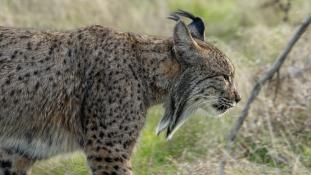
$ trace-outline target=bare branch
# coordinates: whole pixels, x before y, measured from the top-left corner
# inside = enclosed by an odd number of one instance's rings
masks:
[[[262,87],[267,81],[271,79],[276,72],[278,72],[283,63],[292,49],[295,44],[299,39],[303,33],[304,33],[311,22],[311,14],[308,14],[304,21],[303,22],[298,28],[289,41],[287,45],[277,58],[275,62],[268,71],[261,76],[254,86],[248,99],[241,113],[234,126],[230,131],[229,135],[228,136],[227,143],[225,148],[225,152],[222,159],[220,163],[219,172],[220,175],[224,175],[226,161],[232,149],[232,146],[239,131],[248,114],[251,105],[255,99],[258,95]]]

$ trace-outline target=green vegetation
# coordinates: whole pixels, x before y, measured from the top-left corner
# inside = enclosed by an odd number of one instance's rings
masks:
[[[156,136],[155,129],[163,112],[161,106],[154,107],[148,111],[147,121],[138,144],[135,150],[132,162],[135,175],[208,174],[216,174],[219,161],[223,153],[224,140],[238,115],[251,87],[260,72],[264,72],[273,61],[284,46],[297,25],[311,9],[311,1],[305,0],[293,0],[289,14],[289,21],[283,22],[284,12],[276,5],[263,7],[263,3],[271,1],[227,0],[150,0],[142,1],[138,0],[128,1],[124,0],[116,1],[94,0],[0,0],[0,25],[7,26],[32,27],[46,29],[58,29],[63,30],[93,24],[99,24],[116,28],[122,31],[127,31],[164,36],[170,36],[175,22],[165,19],[169,12],[178,9],[185,9],[203,17],[207,25],[207,39],[226,52],[236,65],[236,81],[243,100],[238,107],[221,118],[214,118],[201,111],[197,112],[176,134],[171,141],[166,141],[164,135]],[[310,52],[311,30],[307,31],[291,53],[289,60],[280,71],[280,80],[273,79],[269,84],[253,106],[250,115],[238,137],[233,154],[227,165],[226,173],[232,175],[265,174],[311,174],[311,130],[310,126],[311,100],[311,62]],[[59,156],[50,160],[37,163],[33,169],[33,175],[59,175],[88,174],[84,156],[80,152],[72,155]],[[279,81],[278,93],[275,99],[275,88]],[[280,0],[284,5],[287,0]],[[303,74],[296,74],[297,70]]]

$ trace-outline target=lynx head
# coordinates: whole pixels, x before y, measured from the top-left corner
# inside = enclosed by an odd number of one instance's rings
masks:
[[[165,113],[158,126],[157,133],[158,134],[165,129],[167,129],[167,138],[170,139],[174,133],[195,110],[199,108],[204,109],[213,115],[218,115],[226,111],[240,101],[240,97],[235,87],[234,80],[235,69],[229,58],[220,50],[208,43],[204,41],[204,24],[201,18],[193,16],[193,15],[187,12],[179,10],[171,15],[170,19],[178,21],[174,29],[173,37],[175,57],[181,66],[181,73],[175,78],[170,90],[169,95],[165,103]],[[188,26],[180,19],[180,16],[190,17],[193,21]]]

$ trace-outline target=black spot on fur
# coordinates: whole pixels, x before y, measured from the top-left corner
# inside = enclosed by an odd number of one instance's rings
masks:
[[[31,50],[31,47],[32,45],[29,41],[27,44],[27,50]]]
[[[3,160],[0,160],[0,167],[5,168],[11,168],[12,166],[12,162]]]
[[[118,164],[117,166],[116,164],[113,168],[116,170],[120,169],[119,168]]]
[[[6,85],[9,85],[10,83],[10,79],[7,79],[5,82]]]
[[[19,65],[17,65],[16,69],[17,71],[21,70],[22,67]]]
[[[106,157],[104,160],[107,162],[113,162],[113,161],[110,157]]]
[[[95,160],[100,162],[101,160],[102,162],[102,157],[95,157]]]
[[[4,170],[4,175],[10,175],[10,171],[7,169]]]

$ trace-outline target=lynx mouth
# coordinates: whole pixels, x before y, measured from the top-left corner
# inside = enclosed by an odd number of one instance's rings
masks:
[[[226,112],[226,111],[234,106],[233,104],[213,104],[212,106],[217,112],[221,114],[222,113]]]

